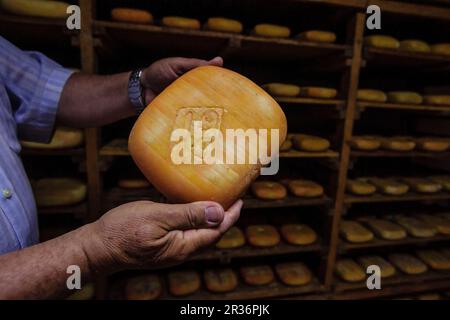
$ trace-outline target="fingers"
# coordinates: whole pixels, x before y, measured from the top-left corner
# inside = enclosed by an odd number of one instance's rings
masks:
[[[185,73],[190,70],[200,66],[210,65],[215,66],[222,66],[223,64],[223,59],[220,57],[216,57],[208,61],[204,60],[191,58],[177,58],[175,70],[178,75],[184,74]]]
[[[240,212],[242,208],[243,204],[243,200],[238,200],[225,212],[225,216],[222,222],[219,226],[219,230],[222,234],[224,233],[236,223],[240,216]]]
[[[223,66],[223,58],[219,56],[217,57],[216,57],[208,61],[208,65],[219,66],[219,67]]]

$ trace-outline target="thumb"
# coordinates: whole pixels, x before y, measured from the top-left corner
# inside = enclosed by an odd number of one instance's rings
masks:
[[[188,204],[164,205],[168,207],[164,216],[164,221],[171,230],[180,230],[197,229],[211,227],[215,227],[221,224],[224,219],[225,213],[223,207],[217,203],[209,201],[201,201]]]

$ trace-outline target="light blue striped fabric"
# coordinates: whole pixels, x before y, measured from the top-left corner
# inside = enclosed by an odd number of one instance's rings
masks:
[[[73,71],[63,68],[40,53],[22,51],[0,36],[0,254],[20,249],[38,242],[38,233],[36,208],[30,185],[20,158],[20,149],[19,139],[41,142],[48,142],[52,135],[58,103],[63,87]]]

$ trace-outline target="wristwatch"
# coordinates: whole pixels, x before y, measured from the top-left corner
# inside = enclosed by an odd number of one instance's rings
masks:
[[[131,103],[135,109],[138,115],[146,108],[144,94],[144,89],[141,82],[141,76],[143,72],[143,69],[139,69],[131,72],[128,85],[128,93],[129,99]]]

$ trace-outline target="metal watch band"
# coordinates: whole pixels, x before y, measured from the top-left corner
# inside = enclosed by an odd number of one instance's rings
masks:
[[[142,68],[131,72],[128,85],[128,93],[129,99],[131,103],[135,109],[137,114],[140,114],[145,108],[145,100],[143,94],[143,88],[141,82],[141,76],[143,72]]]

